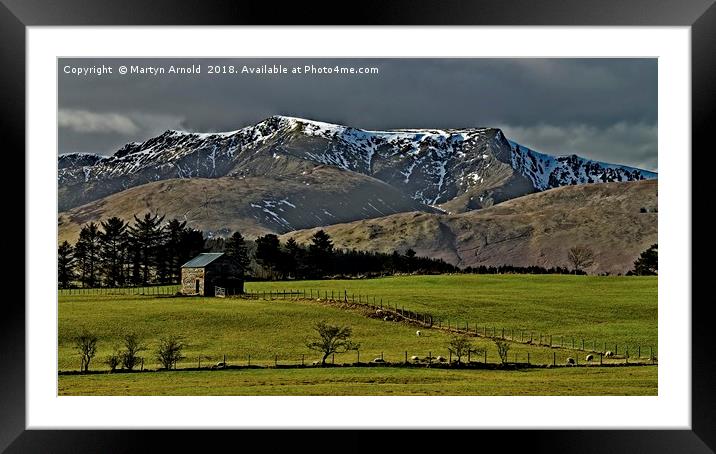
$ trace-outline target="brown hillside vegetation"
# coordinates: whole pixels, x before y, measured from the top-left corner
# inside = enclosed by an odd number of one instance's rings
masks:
[[[641,252],[657,241],[657,179],[647,181],[576,185],[558,188],[513,199],[486,209],[453,215],[440,215],[415,212],[397,214],[380,218],[335,225],[324,228],[339,248],[387,252],[414,249],[418,255],[437,257],[461,266],[497,265],[536,266],[568,266],[567,253],[571,246],[586,245],[595,252],[595,264],[586,270],[591,273],[625,273],[631,269],[634,261]],[[301,242],[306,242],[319,228],[283,234],[282,241],[292,237]]]
[[[75,242],[84,223],[97,222],[115,216],[131,221],[135,214],[140,215],[149,212],[187,221],[187,226],[221,236],[227,236],[237,230],[249,238],[268,233],[282,233],[294,230],[418,210],[437,211],[411,199],[385,183],[369,176],[332,167],[319,165],[280,175],[262,176],[235,176],[215,178],[167,179],[134,187],[58,214],[58,240]]]

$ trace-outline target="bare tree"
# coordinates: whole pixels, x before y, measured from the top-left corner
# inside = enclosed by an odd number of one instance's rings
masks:
[[[313,326],[318,335],[317,339],[311,340],[306,343],[307,348],[324,353],[320,364],[324,365],[328,356],[334,353],[342,353],[352,350],[357,350],[361,344],[353,343],[350,339],[353,330],[347,326],[342,327],[330,325],[323,321],[320,321]]]
[[[121,363],[121,353],[115,348],[115,352],[105,357],[104,363],[110,368],[110,372],[114,372]]]
[[[96,345],[98,340],[97,336],[85,331],[74,338],[74,342],[75,348],[81,356],[81,369],[83,372],[87,372],[89,367],[90,362],[96,353]]]
[[[508,357],[508,353],[510,349],[510,345],[509,343],[502,340],[494,340],[495,344],[497,348],[499,357],[504,365],[507,361]]]
[[[451,353],[451,354],[456,356],[458,365],[462,364],[461,362],[461,358],[468,355],[470,353],[482,353],[484,349],[475,347],[472,343],[471,339],[467,336],[453,336],[448,343],[448,349]]]
[[[594,251],[590,248],[586,246],[576,246],[569,249],[568,256],[568,261],[572,264],[575,274],[594,264],[594,260],[595,256]]]
[[[147,350],[146,346],[140,341],[136,334],[128,334],[124,336],[124,349],[121,353],[121,360],[123,368],[131,371],[135,367],[139,364],[142,358],[138,356],[139,353]]]
[[[164,368],[168,370],[175,366],[177,362],[184,358],[182,352],[184,345],[180,337],[171,336],[170,337],[161,339],[157,353],[157,358]]]

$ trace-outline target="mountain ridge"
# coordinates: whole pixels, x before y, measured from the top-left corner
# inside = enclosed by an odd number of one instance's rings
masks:
[[[111,156],[63,154],[58,159],[59,209],[64,211],[141,184],[173,178],[217,178],[228,176],[278,175],[298,169],[304,170],[319,165],[327,165],[371,176],[385,182],[420,203],[440,207],[450,212],[461,212],[486,207],[524,194],[566,185],[603,181],[630,181],[656,178],[656,173],[632,167],[589,160],[574,155],[555,157],[538,152],[509,140],[498,128],[367,130],[287,116],[272,116],[258,123],[234,131],[211,133],[199,133],[171,130],[142,142],[128,143]]]

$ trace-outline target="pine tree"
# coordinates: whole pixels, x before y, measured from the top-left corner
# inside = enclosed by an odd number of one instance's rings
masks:
[[[271,273],[276,272],[279,268],[282,256],[280,249],[280,242],[277,236],[273,234],[267,234],[256,239],[256,260]]]
[[[100,260],[100,239],[98,227],[94,222],[90,222],[82,227],[75,249],[74,255],[78,265],[80,274],[80,281],[84,287],[96,287],[98,283],[99,268]]]
[[[248,247],[243,237],[240,232],[236,231],[232,235],[226,242],[225,247],[225,254],[229,257],[232,267],[233,274],[240,279],[244,279],[249,268],[250,260],[248,251]]]
[[[320,230],[311,237],[311,243],[309,246],[309,251],[310,261],[314,268],[318,276],[323,276],[332,268],[333,262],[333,244],[328,234],[324,230]]]
[[[658,275],[658,248],[657,244],[652,244],[648,249],[641,253],[639,258],[634,263],[634,270],[630,273],[637,275]]]
[[[178,263],[180,267],[184,263],[202,252],[206,251],[205,244],[205,240],[202,231],[193,229],[185,228],[182,232],[180,246]],[[176,270],[177,274],[177,282],[179,282],[181,274],[181,270],[178,266]]]
[[[127,232],[128,224],[124,221],[117,217],[113,217],[101,223],[102,230],[99,234],[100,248],[100,263],[105,286],[116,287],[123,285],[125,281],[124,265],[126,260],[126,254],[128,237]]]
[[[150,213],[146,213],[142,219],[138,218],[135,214],[135,224],[129,227],[130,242],[132,243],[133,263],[134,281],[143,285],[147,285],[152,278],[152,271],[156,272],[156,268],[159,249],[162,244],[164,237],[164,229],[162,225],[164,218],[157,215],[152,216]]]
[[[162,247],[158,256],[158,275],[162,283],[175,282],[179,282],[180,278],[180,268],[183,263],[182,244],[186,223],[185,221],[180,221],[176,219],[172,219],[165,226],[164,246]]]
[[[289,238],[285,244],[286,254],[284,267],[287,274],[294,276],[297,279],[302,271],[300,266],[303,259],[302,249],[295,240],[294,238]]]
[[[74,265],[75,267],[74,249],[70,243],[66,241],[63,241],[58,248],[58,284],[60,288],[70,288],[75,277]]]

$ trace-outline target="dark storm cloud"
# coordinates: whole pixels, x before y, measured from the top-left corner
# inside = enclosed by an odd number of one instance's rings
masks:
[[[181,129],[206,132],[234,130],[276,114],[296,116],[370,129],[499,126],[514,140],[541,151],[553,154],[575,153],[594,159],[634,165],[650,169],[657,169],[657,63],[655,59],[230,59],[60,59],[59,64],[59,153],[88,152],[111,154],[125,143],[144,140],[167,129]],[[310,65],[321,66],[378,67],[379,75],[210,75],[206,70],[209,65],[252,66],[282,64],[287,67]],[[119,75],[116,69],[121,65],[184,66],[202,64],[201,75]],[[104,65],[112,66],[114,74],[79,76],[64,73],[64,67],[94,67]]]

